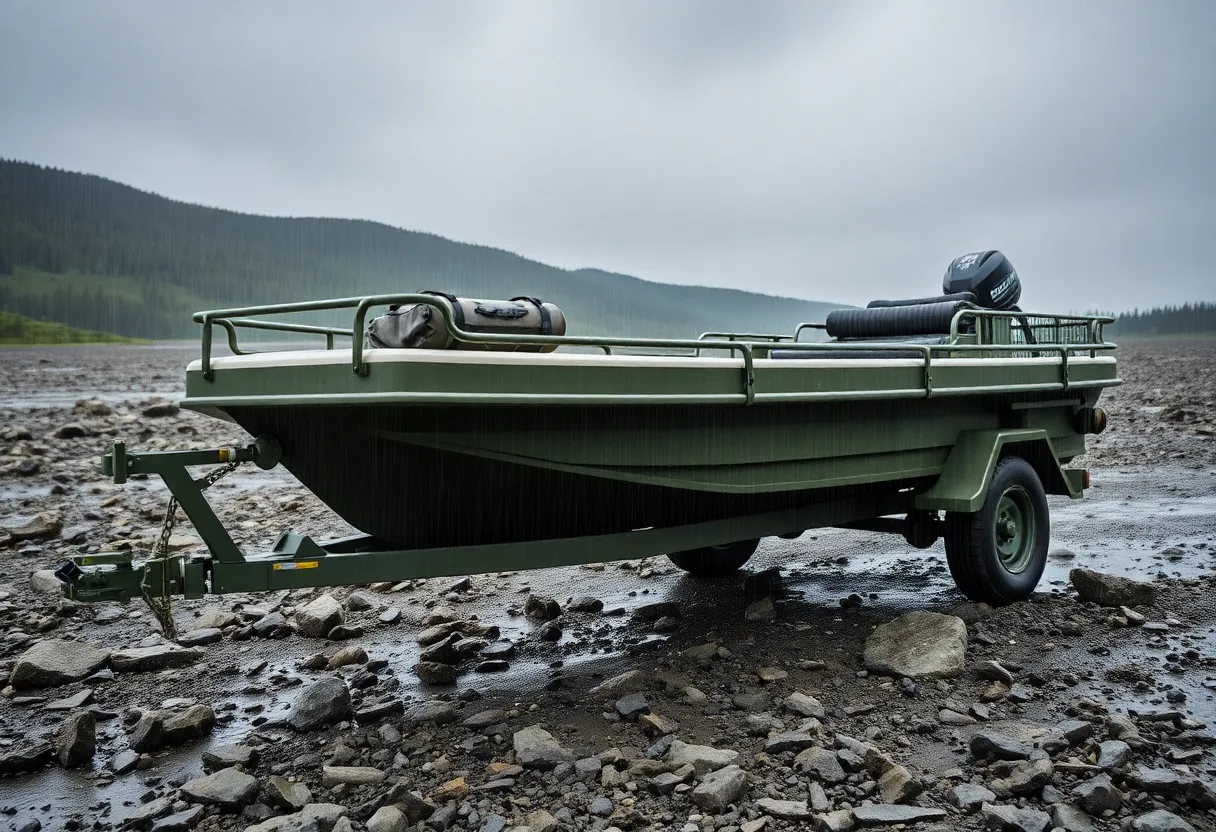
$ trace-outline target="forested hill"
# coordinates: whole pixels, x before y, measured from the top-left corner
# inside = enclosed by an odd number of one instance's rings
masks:
[[[496,299],[528,294],[557,304],[568,314],[570,333],[689,337],[707,330],[790,333],[800,321],[819,321],[834,305],[731,290],[666,285],[596,270],[562,270],[505,251],[359,220],[262,217],[177,202],[99,177],[0,159],[0,309],[37,319],[138,337],[164,338],[196,335],[190,313],[205,308],[432,289],[460,295]]]

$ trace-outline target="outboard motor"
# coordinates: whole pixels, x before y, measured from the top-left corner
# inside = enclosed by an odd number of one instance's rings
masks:
[[[951,262],[943,276],[943,290],[946,294],[969,293],[974,296],[976,305],[987,309],[1022,312],[1018,305],[1021,293],[1020,279],[1008,258],[999,251],[990,250],[960,256]],[[1017,320],[1024,334],[1027,343],[1034,344],[1036,340],[1029,322],[1024,316],[1019,316]]]
[[[1021,293],[1020,280],[1016,271],[1007,257],[998,251],[992,250],[962,255],[951,262],[943,277],[943,292],[947,295],[966,293],[974,295],[976,304],[980,307],[997,310],[1016,310]]]

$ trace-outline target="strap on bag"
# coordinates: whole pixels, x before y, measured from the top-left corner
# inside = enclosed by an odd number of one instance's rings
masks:
[[[536,298],[527,296],[519,296],[509,299],[513,302],[518,301],[526,301],[531,303],[537,307],[541,320],[541,335],[552,335],[552,322],[550,313],[544,305],[543,302]]]

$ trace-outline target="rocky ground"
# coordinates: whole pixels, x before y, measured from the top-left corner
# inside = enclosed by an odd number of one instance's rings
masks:
[[[962,602],[950,583],[939,548],[914,551],[897,539],[835,529],[764,544],[746,573],[723,582],[692,582],[661,559],[555,570],[176,602],[177,641],[166,640],[143,604],[71,605],[48,573],[70,553],[148,547],[163,518],[165,491],[151,480],[115,486],[100,475],[97,459],[117,437],[143,449],[224,446],[246,440],[234,427],[177,410],[171,399],[195,347],[7,350],[0,358],[0,657],[0,822],[16,830],[491,830],[757,830],[899,827],[920,830],[1175,830],[1216,828],[1215,762],[1216,620],[1216,458],[1210,413],[1216,385],[1216,341],[1143,342],[1120,347],[1124,386],[1105,398],[1113,426],[1092,444],[1095,489],[1080,503],[1053,500],[1053,558],[1038,595],[999,610]],[[349,532],[287,475],[242,470],[216,485],[214,502],[242,545],[264,548],[287,526],[326,535]],[[193,546],[192,530],[182,522],[172,545]]]

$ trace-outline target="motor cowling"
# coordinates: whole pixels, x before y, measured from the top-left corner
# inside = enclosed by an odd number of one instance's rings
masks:
[[[968,293],[975,295],[977,305],[983,308],[998,310],[1015,310],[1021,295],[1020,279],[1008,258],[999,251],[990,250],[966,254],[954,259],[946,269],[943,280],[943,292],[948,295]]]

